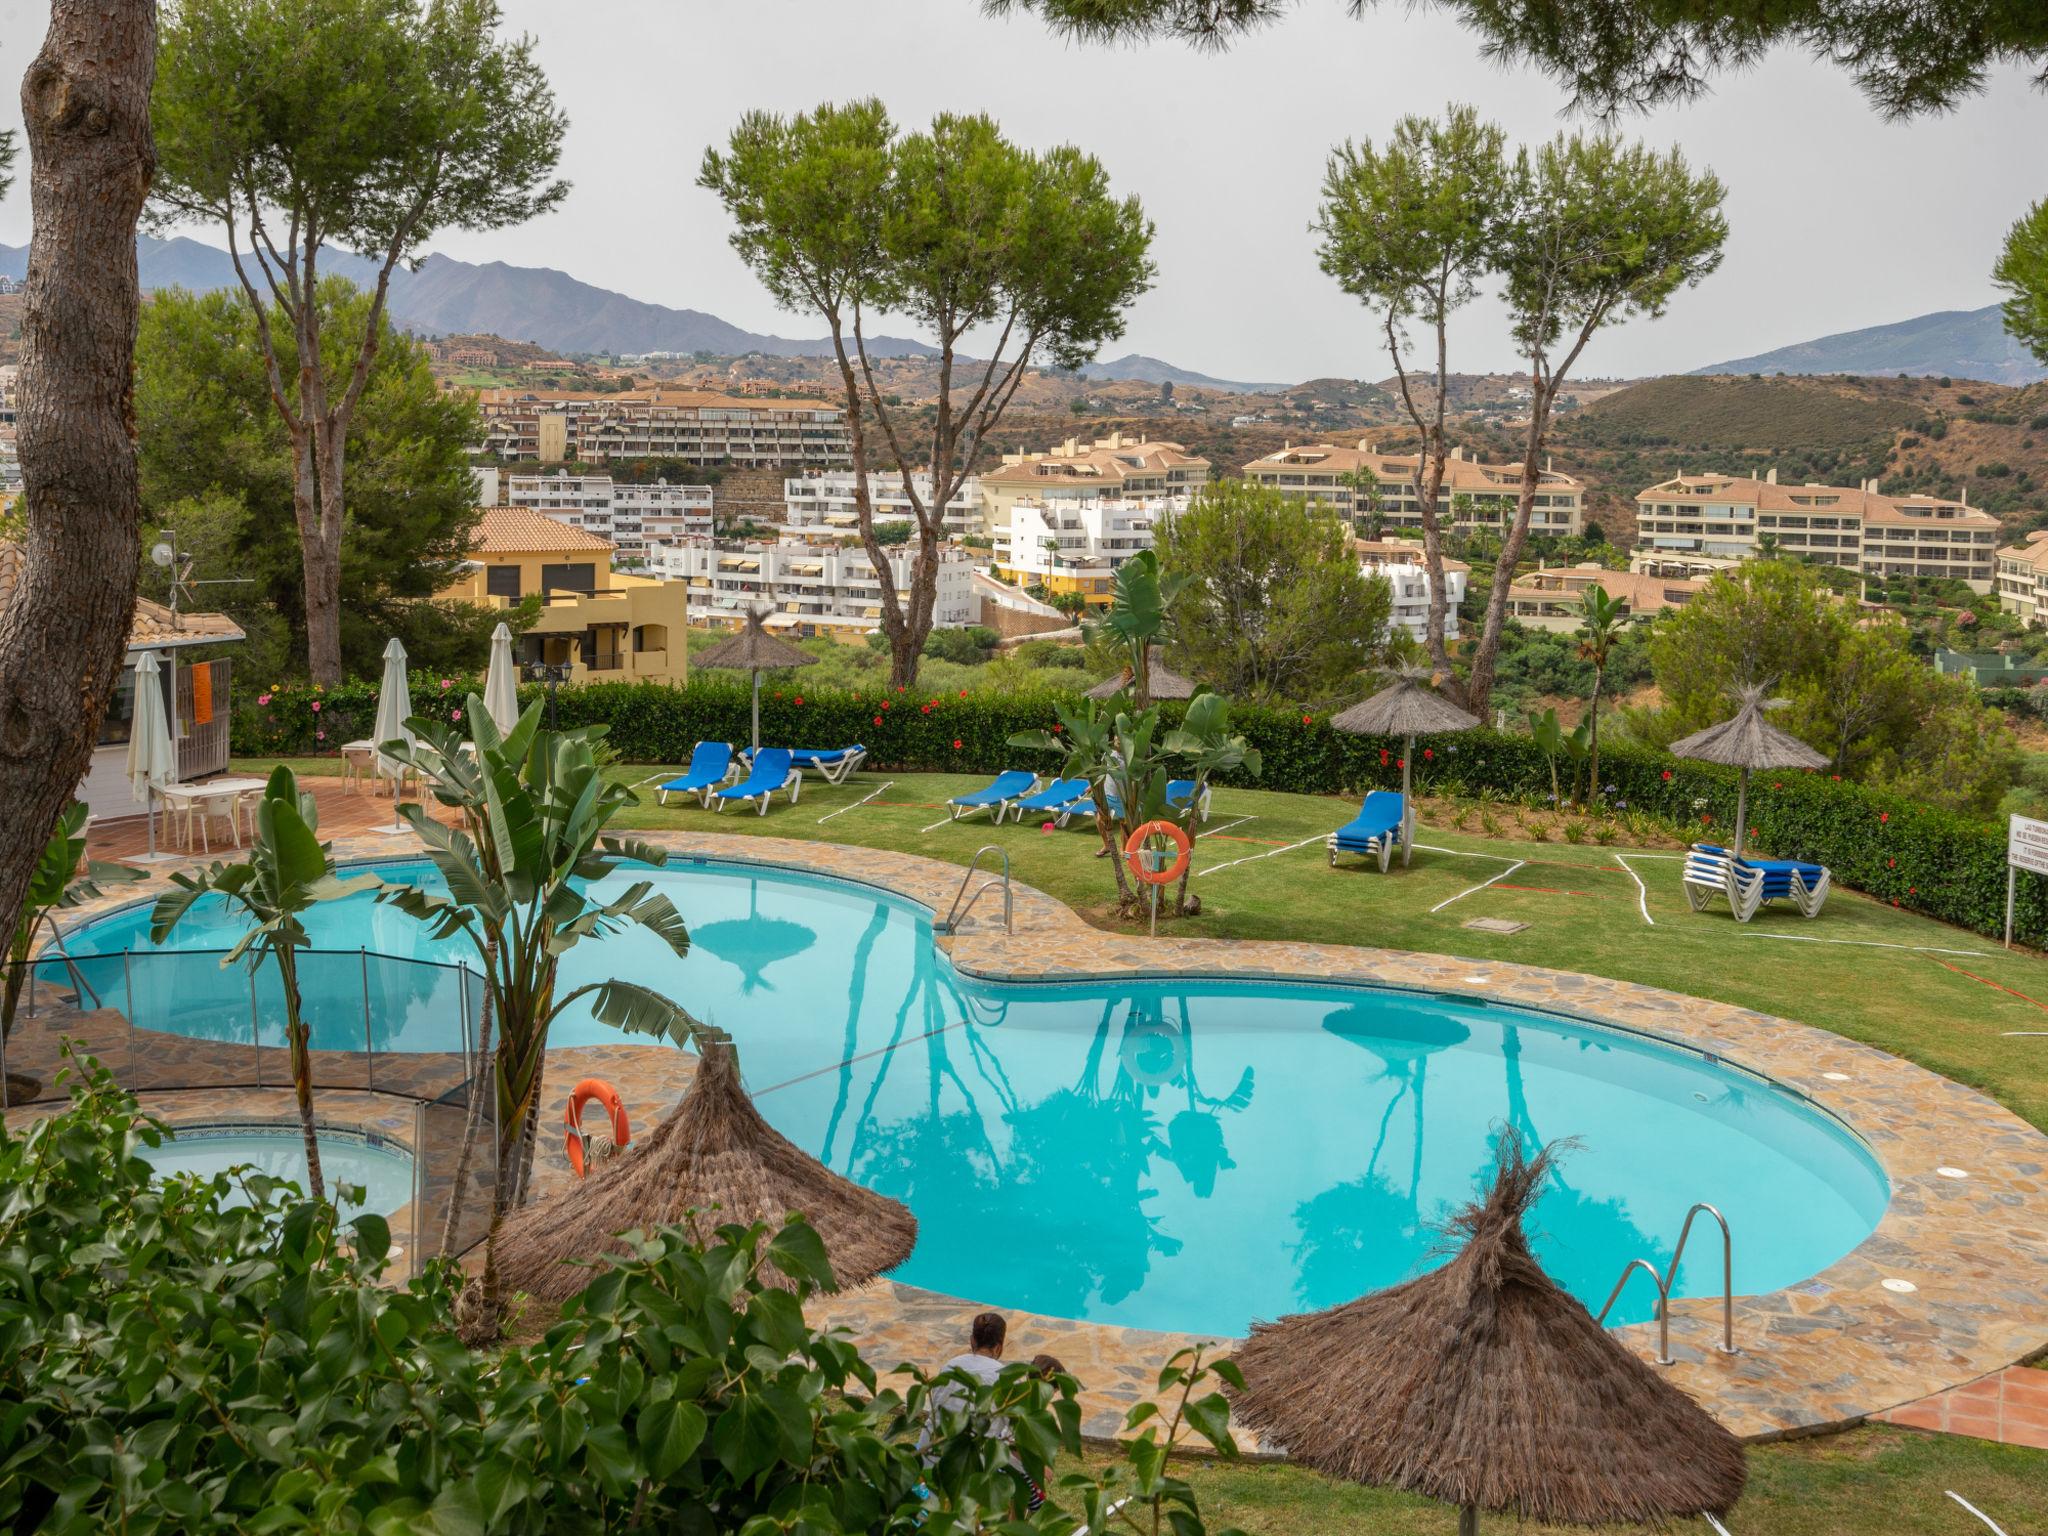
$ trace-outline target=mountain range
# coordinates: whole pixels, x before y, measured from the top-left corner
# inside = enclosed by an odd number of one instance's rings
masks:
[[[2048,377],[2046,368],[2005,332],[1999,305],[1976,310],[1937,312],[1894,323],[1830,335],[1767,352],[1694,370],[1697,374],[1823,374],[1948,376],[2021,386]]]
[[[803,340],[749,332],[708,313],[648,303],[588,284],[553,269],[514,266],[501,262],[474,264],[430,253],[415,272],[400,268],[392,274],[388,302],[394,322],[420,334],[437,335],[488,333],[569,353],[707,352],[727,356],[756,352],[777,356],[829,356],[830,339]],[[137,237],[139,278],[143,289],[181,287],[199,292],[240,286],[230,255],[224,250],[181,236],[166,240]],[[363,258],[335,250],[323,258],[326,269],[364,285],[375,281],[375,265]],[[881,336],[869,343],[876,356],[929,356],[937,349],[915,339]],[[0,246],[0,276],[21,277],[26,269],[27,247]]]
[[[395,270],[388,300],[396,323],[429,335],[493,334],[567,353],[618,355],[658,352],[814,357],[830,355],[829,339],[800,339],[750,332],[709,313],[651,303],[588,284],[557,270],[495,262],[476,264],[433,253],[415,271]],[[2048,370],[2005,333],[1997,305],[1970,311],[1946,311],[1820,338],[1694,370],[1697,374],[1831,374],[1949,376],[2018,385],[2048,378]],[[165,240],[140,235],[137,244],[141,283],[147,289],[177,286],[199,291],[239,286],[228,252],[183,236]],[[1224,380],[1133,352],[1080,370],[1089,380],[1166,383],[1233,393],[1275,393],[1289,386]],[[884,336],[870,343],[879,357],[929,357],[936,349],[916,339]],[[327,257],[327,269],[361,283],[374,281],[375,269],[366,259],[335,251]],[[0,276],[20,278],[26,268],[27,248],[0,245]]]

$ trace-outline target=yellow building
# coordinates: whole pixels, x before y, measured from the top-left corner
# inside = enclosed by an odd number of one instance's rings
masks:
[[[440,593],[441,598],[507,608],[537,593],[545,604],[537,622],[514,642],[521,667],[537,663],[570,664],[569,681],[651,681],[682,685],[687,681],[685,586],[612,570],[613,544],[596,534],[563,524],[537,510],[494,506],[483,510],[469,559],[458,581]]]

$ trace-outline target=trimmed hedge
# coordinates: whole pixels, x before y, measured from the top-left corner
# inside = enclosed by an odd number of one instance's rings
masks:
[[[1749,804],[1750,845],[1773,855],[1824,863],[1838,882],[1911,910],[1990,935],[2002,933],[2005,881],[2004,828],[1815,772],[1755,774]],[[864,743],[877,769],[992,774],[1006,767],[1053,768],[1006,745],[1014,733],[1056,728],[1055,694],[804,691],[800,672],[764,680],[761,713],[763,740],[817,748]],[[750,692],[745,678],[719,676],[678,688],[650,683],[598,683],[558,690],[560,725],[607,723],[612,747],[630,761],[681,763],[699,739],[748,740]],[[1239,705],[1231,722],[1263,756],[1258,788],[1312,794],[1355,794],[1400,784],[1401,742],[1336,733],[1321,716]],[[1602,751],[1603,798],[1614,806],[1661,817],[1713,840],[1733,825],[1736,773],[1623,746]],[[342,741],[370,735],[375,709],[375,686],[352,683],[323,692],[301,686],[263,695],[237,710],[233,749],[241,756],[295,756],[335,750]],[[1549,763],[1528,736],[1481,731],[1417,742],[1416,785],[1421,791],[1468,796],[1490,791],[1521,800],[1548,796]],[[2022,879],[2015,926],[2025,936],[2048,936],[2048,880]],[[477,681],[416,680],[415,712],[451,714]],[[1174,724],[1185,706],[1168,702],[1162,712]],[[522,703],[543,697],[538,685],[525,685]]]

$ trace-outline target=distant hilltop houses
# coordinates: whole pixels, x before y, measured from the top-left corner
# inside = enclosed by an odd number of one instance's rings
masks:
[[[741,600],[771,602],[783,628],[850,634],[877,616],[873,569],[845,551],[858,534],[858,503],[844,410],[828,402],[663,386],[612,392],[506,388],[480,392],[485,450],[511,467],[478,470],[480,502],[535,513],[605,541],[623,565],[689,584],[691,623],[732,616]],[[1873,480],[1849,488],[1705,471],[1684,473],[1637,493],[1637,533],[1626,572],[1591,565],[1541,568],[1514,583],[1510,612],[1536,628],[1574,627],[1583,590],[1597,580],[1640,618],[1689,602],[1715,573],[1757,556],[1781,554],[1877,577],[1954,577],[2030,620],[2048,621],[2048,540],[2001,549],[1998,520],[1962,498],[1882,495]],[[944,571],[940,624],[984,622],[969,576],[1073,607],[1108,603],[1118,567],[1145,548],[1212,478],[1212,462],[1179,442],[1115,433],[1001,454],[999,463],[961,481],[939,515],[946,536],[959,547]],[[1418,454],[1385,452],[1370,438],[1290,444],[1245,466],[1244,478],[1284,495],[1329,505],[1359,529],[1358,560],[1396,589],[1396,623],[1425,634],[1430,580],[1416,539],[1424,465]],[[1501,529],[1512,519],[1524,489],[1521,465],[1487,463],[1455,448],[1444,466],[1440,503],[1445,526],[1466,533]],[[1570,539],[1586,534],[1585,483],[1546,460],[1531,491],[1533,534]],[[930,473],[874,470],[866,488],[878,526],[904,525],[936,492]],[[606,463],[651,458],[728,473],[722,484],[635,484],[605,471]],[[1467,571],[1446,569],[1446,638],[1453,638]],[[719,512],[744,516],[751,537],[738,542],[720,533]],[[756,476],[735,502],[720,506],[739,470]]]
[[[26,287],[25,281],[0,274],[0,297],[24,292]]]

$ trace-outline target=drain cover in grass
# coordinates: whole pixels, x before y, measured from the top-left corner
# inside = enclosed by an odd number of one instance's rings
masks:
[[[1469,920],[1463,924],[1464,928],[1490,933],[1507,935],[1517,933],[1527,928],[1529,923],[1493,917],[1481,917]]]

